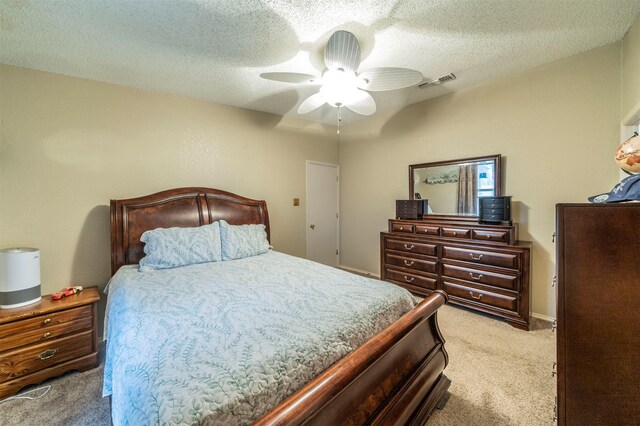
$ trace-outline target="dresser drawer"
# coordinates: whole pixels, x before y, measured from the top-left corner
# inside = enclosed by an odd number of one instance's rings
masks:
[[[472,232],[472,238],[475,240],[491,241],[498,242],[509,242],[510,238],[510,231],[495,231],[475,229]]]
[[[414,226],[413,224],[399,223],[393,223],[392,226],[392,232],[398,232],[413,233],[414,231]]]
[[[516,275],[501,274],[499,273],[470,268],[462,267],[455,265],[443,264],[443,276],[451,277],[498,287],[510,290],[518,290],[518,285],[519,277]]]
[[[436,226],[424,225],[415,225],[415,233],[418,234],[437,236],[440,235],[440,227]]]
[[[428,259],[420,259],[416,258],[397,255],[386,252],[386,262],[388,265],[392,265],[424,272],[437,273],[437,259],[430,260]]]
[[[386,279],[395,282],[402,284],[407,284],[431,290],[435,290],[437,285],[437,277],[432,277],[422,276],[414,274],[402,272],[391,269],[385,269]]]
[[[0,356],[0,383],[33,373],[51,366],[89,354],[93,351],[93,330],[88,331],[20,349],[9,352],[3,352]]]
[[[450,228],[442,227],[441,230],[441,236],[445,237],[465,239],[471,239],[471,230],[462,228]]]
[[[519,255],[515,253],[503,253],[495,251],[485,251],[477,249],[470,249],[445,245],[442,245],[442,258],[449,259],[459,260],[481,264],[491,265],[509,268],[513,269],[517,269],[519,265]]]
[[[436,244],[418,243],[418,242],[387,239],[386,242],[386,248],[390,250],[394,250],[399,251],[410,253],[416,253],[426,255],[437,256],[437,248]]]
[[[52,339],[68,334],[90,329],[93,321],[91,306],[84,306],[75,308],[23,320],[19,320],[11,323],[0,325],[0,352],[12,349],[24,345]]]
[[[478,303],[510,311],[517,312],[517,297],[515,296],[500,294],[478,288],[465,286],[457,283],[451,282],[443,279],[444,291],[453,298],[460,298]]]

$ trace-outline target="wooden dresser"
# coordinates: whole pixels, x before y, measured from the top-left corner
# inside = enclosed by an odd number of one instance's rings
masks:
[[[381,260],[381,279],[400,285],[417,294],[426,295],[437,289],[446,291],[449,296],[449,303],[459,305],[503,318],[514,327],[528,330],[530,313],[530,243],[516,241],[516,228],[512,225],[482,225],[472,221],[437,219],[403,220],[390,219],[388,232],[381,232],[380,256]]]
[[[90,287],[79,293],[60,300],[52,300],[45,295],[40,302],[23,307],[12,309],[0,309],[0,399],[15,394],[24,386],[39,383],[46,379],[60,375],[71,370],[83,371],[96,367],[98,362],[97,345],[97,304],[100,298],[97,287]]]
[[[559,425],[640,425],[640,204],[621,204],[559,204],[556,209],[557,265],[557,415]]]

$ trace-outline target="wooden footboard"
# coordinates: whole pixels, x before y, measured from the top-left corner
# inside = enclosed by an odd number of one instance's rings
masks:
[[[448,300],[445,292],[435,291],[415,308],[351,354],[341,360],[310,382],[257,421],[256,425],[287,425],[310,424],[326,425],[347,424],[423,424],[436,405],[445,398],[450,382],[442,373],[448,362],[448,356],[444,346],[444,341],[437,324],[436,311]]]

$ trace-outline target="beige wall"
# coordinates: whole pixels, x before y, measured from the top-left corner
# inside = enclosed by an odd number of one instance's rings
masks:
[[[516,75],[405,108],[395,115],[384,115],[344,127],[340,134],[341,196],[341,263],[352,268],[379,272],[379,232],[386,228],[388,218],[394,216],[394,200],[408,196],[407,168],[408,164],[495,154],[503,154],[505,175],[504,194],[513,196],[513,218],[519,225],[519,239],[533,241],[533,312],[555,317],[555,296],[550,284],[555,272],[555,248],[551,240],[555,225],[555,204],[562,202],[585,202],[587,196],[610,190],[619,179],[613,157],[620,130],[620,43],[615,43]]]
[[[622,109],[621,113],[623,118],[636,112],[635,110],[640,106],[640,14],[625,36],[622,42]]]
[[[71,283],[103,286],[110,275],[109,200],[143,195],[173,187],[190,186],[215,187],[249,197],[267,199],[272,227],[272,244],[280,251],[301,256],[305,255],[305,159],[338,163],[338,150],[335,129],[306,122],[179,97],[7,66],[0,66],[2,137],[0,141],[0,246],[33,246],[41,249],[43,292],[51,292]],[[301,207],[292,206],[293,197],[301,198]]]

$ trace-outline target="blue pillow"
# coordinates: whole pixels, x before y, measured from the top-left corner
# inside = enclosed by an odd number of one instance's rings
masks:
[[[241,225],[231,225],[221,219],[220,226],[222,245],[222,259],[223,261],[243,258],[262,254],[268,252],[270,248],[269,243],[267,239],[266,228],[264,224]]]
[[[193,264],[218,261],[222,261],[220,226],[217,221],[212,224],[185,228],[178,227],[154,229],[143,233],[140,240],[145,243],[144,250],[146,256],[140,260],[139,265],[141,271],[171,268]]]

